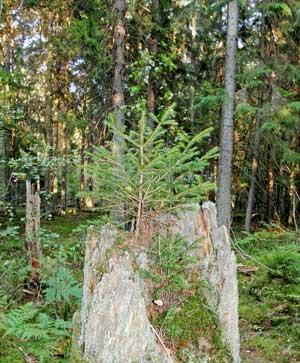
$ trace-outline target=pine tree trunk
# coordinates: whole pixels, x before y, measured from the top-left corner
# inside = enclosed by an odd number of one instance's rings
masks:
[[[191,63],[190,82],[190,86],[189,84],[190,92],[190,123],[192,128],[194,124],[195,114],[195,109],[194,104],[195,92],[196,70],[196,55],[194,50],[196,37],[197,25],[197,16],[196,9],[194,9],[192,13],[191,24],[191,56]]]
[[[62,168],[61,189],[61,212],[63,215],[66,211],[67,205],[67,181],[68,169],[67,164],[68,160],[68,131],[67,126],[65,120],[65,124],[63,126],[63,151],[62,149],[63,157]]]
[[[26,251],[28,258],[31,271],[31,280],[36,283],[38,283],[40,279],[41,260],[40,233],[40,199],[39,192],[38,183],[33,183],[29,180],[26,180],[26,236],[25,245]]]
[[[112,99],[115,122],[115,131],[113,139],[114,147],[114,152],[119,161],[119,164],[122,164],[121,158],[124,152],[124,147],[121,132],[124,126],[124,102],[123,79],[123,72],[125,64],[125,37],[126,33],[125,28],[125,0],[115,0],[114,8],[115,18],[114,29],[113,27],[114,35],[114,68],[113,91],[113,95]],[[117,222],[122,224],[125,220],[125,205],[121,205],[115,208],[111,212],[112,219]],[[121,171],[116,168],[116,174]]]
[[[86,139],[84,130],[82,130],[81,144],[80,153],[80,172],[79,189],[80,193],[83,193],[85,189],[85,139]],[[79,200],[79,208],[82,209],[84,208],[85,204],[85,199],[82,197],[80,197]]]
[[[155,58],[158,52],[158,42],[157,31],[155,28],[159,25],[160,21],[159,6],[160,8],[160,0],[152,0],[152,16],[154,23],[151,36],[149,42],[149,50],[153,60],[155,61]],[[155,80],[152,69],[150,70],[147,93],[147,108],[149,113],[154,115],[155,111],[156,93]],[[150,114],[148,122],[149,125],[152,129],[153,125],[153,120]]]
[[[247,208],[245,222],[245,228],[246,232],[250,232],[251,228],[251,223],[254,201],[256,184],[257,182],[258,162],[259,158],[258,155],[260,142],[261,132],[261,125],[262,117],[261,108],[263,105],[263,87],[261,87],[259,93],[259,103],[258,105],[259,109],[256,116],[255,125],[253,148],[252,152],[253,156],[252,161],[252,167],[248,197]]]
[[[5,160],[5,131],[1,130],[0,131],[0,174],[0,199],[3,200],[4,200],[6,192],[5,173],[5,167],[3,162],[1,161],[4,160]]]
[[[8,75],[11,75],[14,69],[14,63],[15,55],[14,51],[15,47],[15,29],[13,23],[13,18],[11,12],[7,11],[5,14],[5,23],[6,41],[6,45],[5,70]],[[10,188],[11,182],[11,170],[8,162],[11,155],[11,131],[8,129],[4,130],[2,135],[3,137],[2,141],[3,145],[3,155],[1,155],[3,160],[3,185],[5,194],[3,199],[9,199]],[[5,93],[4,99],[4,103],[7,103],[7,106],[10,107],[11,100],[8,92],[8,98]],[[9,91],[9,89],[5,90]]]
[[[229,3],[228,8],[227,39],[226,61],[225,70],[225,85],[226,97],[223,104],[220,145],[220,155],[218,167],[218,181],[217,200],[218,222],[219,225],[225,225],[229,230],[231,222],[231,188],[232,166],[233,144],[233,127],[234,107],[236,84],[235,80],[236,66],[236,56],[238,29],[238,0],[234,0]]]
[[[47,149],[49,159],[53,158],[54,137],[53,132],[53,99],[52,101],[53,93],[53,81],[52,77],[53,69],[53,53],[51,47],[47,50],[47,61],[46,59],[47,66],[45,84],[45,102],[44,106],[45,110],[44,116],[45,122],[45,139],[48,150]],[[53,179],[52,170],[52,166],[49,166],[45,173],[45,182],[46,202],[44,207],[46,215],[50,214],[52,211],[52,197],[51,193],[52,189],[52,177]],[[53,28],[52,23],[53,21],[52,16],[49,17],[47,27],[48,25],[49,36],[53,36]]]
[[[123,111],[124,103],[123,78],[123,72],[125,61],[125,23],[124,19],[125,11],[125,0],[115,0],[114,10],[116,19],[114,26],[114,68],[113,91],[113,96],[112,100],[115,120],[116,131],[114,137],[114,144],[116,155],[121,156],[123,152],[122,144],[122,140],[121,136],[118,131],[123,129],[124,121],[124,109]]]
[[[299,202],[299,196],[297,192],[297,181],[299,178],[299,166],[298,164],[294,164],[290,166],[289,175],[289,185],[288,189],[289,203],[290,208],[289,209],[288,221],[288,225],[292,226],[292,224],[297,231],[299,228],[297,217],[297,206]],[[291,146],[293,150],[297,150],[297,144],[299,141],[299,137],[297,134],[292,137],[291,144]]]
[[[267,199],[268,203],[267,205],[268,211],[267,216],[268,214],[268,221],[270,224],[273,220],[274,216],[274,175],[273,167],[272,152],[272,146],[268,144],[268,153],[267,157],[268,161],[268,169],[267,190]]]

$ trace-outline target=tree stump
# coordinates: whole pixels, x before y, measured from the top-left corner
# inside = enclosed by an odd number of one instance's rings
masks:
[[[40,200],[39,191],[37,185],[29,180],[26,180],[26,234],[25,247],[28,258],[31,271],[31,279],[33,283],[38,283],[40,278],[41,258],[40,235]]]
[[[93,363],[154,362],[176,362],[176,358],[171,357],[160,336],[153,328],[148,318],[147,313],[152,298],[143,280],[136,272],[136,267],[143,268],[147,265],[147,252],[144,247],[136,246],[131,249],[129,245],[123,250],[117,242],[117,230],[110,225],[105,225],[99,234],[95,229],[91,229],[87,239],[84,272],[84,282],[80,326],[77,330],[79,335],[75,338],[84,358]],[[201,279],[208,281],[209,287],[206,292],[209,305],[218,318],[223,340],[231,355],[233,363],[239,363],[238,296],[236,266],[235,255],[231,249],[229,237],[225,227],[218,227],[214,203],[207,202],[202,207],[196,206],[182,210],[176,215],[164,215],[159,217],[157,221],[157,231],[163,233],[168,232],[182,237],[191,244],[198,240],[200,245],[193,252],[198,259],[194,267]],[[200,351],[205,344],[200,344],[192,353],[198,363],[203,361],[198,357],[204,356]]]

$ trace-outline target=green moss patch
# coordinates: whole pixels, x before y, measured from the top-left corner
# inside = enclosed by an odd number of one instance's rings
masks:
[[[230,362],[229,355],[222,342],[221,337],[221,332],[218,325],[218,320],[214,312],[208,306],[201,287],[199,287],[194,291],[190,291],[190,295],[178,305],[173,305],[166,311],[162,314],[157,315],[153,322],[155,326],[162,330],[169,341],[180,357],[182,356],[182,350],[192,346],[196,350],[201,345],[202,353],[207,353],[211,359],[215,359],[216,362]],[[200,344],[204,339],[206,344]]]

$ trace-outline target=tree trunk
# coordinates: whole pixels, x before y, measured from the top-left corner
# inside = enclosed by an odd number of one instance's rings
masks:
[[[124,151],[123,139],[121,133],[124,126],[124,102],[123,79],[123,73],[125,62],[125,33],[126,35],[125,26],[125,0],[115,0],[114,11],[115,15],[114,32],[114,68],[113,91],[113,95],[112,99],[115,121],[115,132],[113,138],[114,153],[119,161],[120,167],[122,167],[122,163],[121,159]],[[125,209],[125,205],[121,205],[111,211],[111,216],[113,220],[123,225],[125,219],[124,213]],[[121,171],[116,168],[116,174]]]
[[[223,104],[220,145],[220,155],[218,167],[218,181],[217,200],[218,222],[219,225],[225,225],[230,231],[231,217],[231,188],[232,166],[233,142],[233,127],[234,107],[236,84],[235,80],[236,66],[236,56],[238,27],[238,0],[234,0],[229,3],[228,8],[227,39],[226,64],[225,67],[225,85],[226,97]]]
[[[256,185],[257,181],[258,161],[259,160],[258,156],[259,148],[261,133],[261,128],[262,114],[261,109],[263,105],[263,87],[261,87],[259,93],[259,103],[258,105],[259,109],[256,116],[255,125],[255,131],[253,146],[253,152],[252,167],[248,197],[247,208],[245,222],[245,228],[246,232],[250,232],[251,228],[251,222],[254,202],[255,190]]]
[[[261,133],[262,112],[262,108],[264,103],[264,85],[260,85],[258,92],[258,111],[256,115],[255,124],[255,131],[252,154],[252,167],[249,190],[245,223],[245,228],[246,232],[250,232],[251,228],[251,223],[254,201],[255,193],[255,189],[257,181],[258,163],[259,158],[258,156]],[[264,62],[265,52],[265,19],[264,14],[262,14],[261,27],[260,53],[260,58],[262,63]]]
[[[121,131],[123,127],[124,123],[124,109],[123,111],[124,103],[123,80],[123,72],[125,61],[125,26],[124,22],[125,8],[125,0],[115,0],[114,10],[116,18],[114,26],[114,68],[113,91],[113,95],[112,99],[115,121],[116,131],[114,135],[114,143],[115,151],[116,155],[121,156],[123,152],[122,139],[119,131]]]
[[[156,27],[160,24],[160,16],[159,12],[160,0],[152,0],[152,15],[153,19],[152,32],[149,42],[149,51],[154,62],[156,57],[158,50],[158,40]],[[155,83],[155,79],[153,75],[153,71],[150,70],[148,83],[147,98],[147,108],[150,115],[147,122],[152,129],[153,125],[153,118],[150,116],[155,113],[156,90]]]
[[[5,47],[6,45],[5,63],[4,67],[7,74],[11,75],[14,69],[15,51],[15,28],[13,22],[13,18],[11,12],[7,11],[4,18],[5,22],[6,42]],[[2,137],[3,155],[2,153],[3,167],[3,180],[4,194],[1,199],[5,200],[10,198],[11,170],[8,162],[11,156],[11,130],[8,128],[3,130]],[[13,103],[10,94],[9,86],[6,86],[5,89],[4,100],[1,102],[7,103],[6,105],[9,109]]]
[[[291,165],[290,169],[289,182],[289,187],[288,191],[289,197],[289,201],[290,209],[289,207],[288,225],[292,226],[293,224],[294,226],[297,231],[298,229],[297,214],[297,196],[297,190],[296,185],[297,175],[300,173],[297,173],[297,169],[298,169],[297,165]],[[296,135],[292,137],[291,145],[294,150],[297,150],[297,146],[298,136]]]
[[[41,257],[40,236],[40,203],[39,188],[38,183],[32,183],[30,180],[26,180],[26,236],[25,245],[26,251],[28,258],[31,271],[31,280],[36,283],[38,283],[40,279]]]
[[[268,221],[270,224],[273,220],[274,216],[274,174],[273,169],[272,150],[272,146],[268,144],[268,153],[267,157],[268,163],[268,170],[267,189],[267,193],[268,191],[267,198]]]
[[[194,101],[195,95],[196,72],[196,63],[195,44],[197,28],[197,10],[194,8],[192,12],[191,25],[190,24],[191,30],[191,62],[190,83],[189,87],[190,89],[190,122],[192,129],[194,125],[195,113]]]
[[[3,160],[5,160],[5,131],[0,129],[0,172],[0,199],[3,200],[4,200],[6,192],[5,173],[5,167],[2,161]]]
[[[85,189],[85,143],[86,139],[85,134],[85,130],[82,130],[81,142],[80,155],[80,174],[79,189],[80,193],[83,193]],[[79,208],[82,209],[84,208],[85,204],[85,199],[84,197],[80,197],[79,200]]]
[[[63,154],[62,171],[61,188],[61,214],[65,214],[67,206],[67,182],[68,168],[67,164],[68,160],[68,131],[66,121],[65,122],[63,126],[63,145],[62,143],[63,148],[62,152]]]
[[[45,123],[45,139],[47,147],[47,151],[49,159],[53,159],[54,136],[53,133],[53,99],[52,101],[53,93],[53,81],[52,77],[53,71],[53,54],[51,46],[47,50],[47,58],[46,62],[47,66],[45,84],[45,106],[44,104],[45,111],[44,115]],[[47,216],[52,212],[52,181],[53,177],[52,172],[52,166],[48,166],[48,167],[45,173],[45,184],[46,200],[44,208]],[[51,15],[48,20],[47,29],[48,27],[49,36],[53,36],[53,20]]]

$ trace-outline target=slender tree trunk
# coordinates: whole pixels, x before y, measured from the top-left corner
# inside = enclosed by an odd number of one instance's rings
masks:
[[[293,169],[290,174],[289,187],[290,208],[289,211],[288,223],[291,227],[293,224],[297,230],[298,228],[298,227],[296,215],[296,189],[295,178],[296,174],[294,170],[295,169]]]
[[[7,11],[5,14],[5,22],[6,42],[5,46],[6,50],[5,59],[5,70],[7,74],[11,75],[14,69],[14,61],[15,55],[14,51],[15,47],[15,30],[13,22],[13,18],[11,12]],[[3,155],[2,153],[3,167],[3,182],[4,196],[0,198],[3,199],[9,198],[10,190],[11,172],[8,161],[11,156],[11,132],[8,128],[3,130],[2,135],[2,147]],[[6,86],[6,90],[3,102],[7,104],[8,108],[13,104],[13,100],[11,98],[9,90],[9,86]]]
[[[125,28],[125,0],[115,0],[114,9],[115,16],[114,31],[114,68],[113,91],[113,95],[112,99],[115,121],[115,131],[113,139],[114,148],[114,152],[119,161],[120,165],[122,162],[122,156],[124,152],[124,142],[121,133],[124,126],[124,102],[123,79],[123,74],[125,63],[125,37],[126,33]],[[125,205],[120,205],[111,210],[111,216],[113,220],[121,224],[125,222]],[[116,168],[116,174],[121,172]]]
[[[299,173],[297,173],[297,165],[291,165],[290,169],[289,182],[289,202],[290,206],[288,219],[288,223],[290,226],[294,225],[295,229],[298,230],[299,226],[298,227],[297,214],[297,193],[296,184],[297,176],[299,176]],[[292,137],[291,145],[294,150],[297,150],[297,142],[299,138],[297,134]]]
[[[80,172],[79,189],[80,193],[83,193],[85,189],[85,143],[86,139],[85,134],[85,130],[82,130],[81,144],[80,153]],[[82,209],[84,208],[85,204],[85,198],[81,197],[79,199],[79,208]]]
[[[40,235],[40,204],[39,187],[39,183],[34,183],[29,180],[26,180],[26,236],[25,245],[26,251],[28,258],[31,271],[31,280],[36,283],[38,283],[40,279],[41,259]]]
[[[113,91],[113,95],[112,99],[115,121],[116,131],[114,137],[114,144],[116,155],[121,156],[123,152],[123,146],[122,148],[123,141],[119,132],[122,130],[124,123],[124,109],[123,111],[124,103],[123,78],[123,72],[125,61],[125,22],[124,18],[125,14],[125,0],[115,0],[114,11],[115,15],[114,34],[114,68]]]
[[[267,207],[268,213],[267,211],[268,218],[268,222],[272,222],[272,221],[274,217],[274,173],[273,169],[272,150],[272,146],[268,144],[267,162],[268,166],[267,185]]]
[[[52,160],[54,155],[54,145],[53,122],[53,81],[52,77],[53,71],[53,53],[50,45],[48,50],[47,48],[47,66],[45,84],[45,102],[44,106],[45,110],[44,116],[45,122],[45,136],[46,144],[48,149],[47,151],[49,159]],[[52,194],[53,170],[53,166],[48,166],[48,167],[45,173],[45,185],[46,199],[44,208],[47,216],[52,212]],[[49,36],[53,36],[53,19],[51,15],[48,21],[50,22],[47,25]]]
[[[5,159],[5,131],[0,129],[0,199],[3,200],[4,200],[6,192],[5,173],[5,167],[3,162]]]
[[[158,40],[157,29],[156,29],[160,22],[160,15],[159,10],[160,4],[160,0],[152,0],[152,8],[153,26],[152,33],[149,42],[149,50],[152,57],[154,61],[156,56],[158,52]],[[147,108],[149,113],[154,115],[155,111],[156,93],[155,80],[152,69],[150,71],[148,83],[147,98]],[[150,115],[148,121],[149,126],[152,128],[153,126],[153,120]]]
[[[220,145],[220,154],[218,168],[218,178],[217,201],[218,221],[219,225],[225,225],[229,230],[231,222],[231,189],[232,167],[233,143],[233,127],[234,107],[236,84],[235,80],[236,66],[236,56],[238,29],[238,0],[234,0],[229,3],[228,8],[227,39],[226,61],[225,70],[225,85],[226,97],[223,104]]]
[[[66,121],[65,122],[63,126],[63,141],[62,145],[63,149],[62,151],[63,155],[62,169],[61,190],[61,205],[62,207],[61,212],[64,214],[66,212],[67,204],[67,182],[68,168],[67,164],[68,160],[68,131]]]
[[[190,92],[190,123],[192,128],[194,126],[195,112],[194,102],[195,94],[196,71],[196,58],[194,48],[195,48],[195,44],[197,28],[197,13],[195,8],[192,13],[191,24],[191,63],[190,82],[190,86],[189,84]]]
[[[258,98],[258,107],[259,109],[256,116],[255,125],[253,148],[252,152],[253,156],[252,161],[252,168],[250,180],[250,184],[248,196],[247,208],[245,222],[245,230],[250,233],[251,227],[251,223],[253,208],[254,203],[255,191],[257,180],[258,165],[259,159],[258,155],[260,142],[261,132],[261,128],[262,114],[261,109],[263,105],[263,86],[260,87]]]
[[[254,203],[255,191],[257,180],[258,165],[259,159],[258,155],[260,142],[261,132],[262,113],[262,109],[264,102],[264,85],[260,85],[258,92],[258,110],[255,121],[254,139],[252,153],[252,168],[250,180],[250,184],[248,196],[247,208],[245,222],[245,230],[250,233],[251,227],[251,223],[253,208]],[[262,14],[261,27],[260,53],[261,62],[264,62],[265,52],[265,19],[264,14]]]

